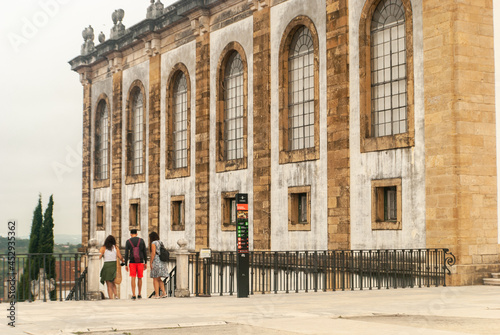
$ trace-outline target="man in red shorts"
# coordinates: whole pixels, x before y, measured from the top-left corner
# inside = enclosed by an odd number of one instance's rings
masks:
[[[147,259],[146,248],[145,243],[143,239],[137,236],[137,229],[133,229],[130,231],[131,237],[126,243],[125,254],[125,268],[128,273],[129,269],[128,262],[130,258],[130,272],[132,291],[132,300],[136,300],[136,281],[135,279],[137,275],[138,280],[137,285],[138,289],[138,293],[137,298],[141,300],[141,292],[142,284],[143,272],[147,267]]]

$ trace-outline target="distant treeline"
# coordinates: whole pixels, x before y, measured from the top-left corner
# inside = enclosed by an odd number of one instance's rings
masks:
[[[78,252],[78,248],[80,248],[82,244],[76,244],[78,245],[66,243],[64,244],[54,244],[54,253],[73,253]],[[16,254],[23,254],[28,253],[29,243],[29,239],[20,239],[16,238]],[[0,255],[7,254],[8,250],[8,238],[0,236]]]

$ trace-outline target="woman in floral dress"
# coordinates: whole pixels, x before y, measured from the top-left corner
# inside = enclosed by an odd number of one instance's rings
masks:
[[[167,296],[164,284],[161,277],[168,277],[169,273],[168,271],[167,262],[162,262],[160,259],[160,247],[162,243],[159,239],[159,235],[155,232],[149,233],[150,249],[150,277],[153,278],[153,283],[155,291],[155,295],[153,298],[157,299],[160,298],[166,298]],[[161,290],[162,294],[160,297],[160,291]]]

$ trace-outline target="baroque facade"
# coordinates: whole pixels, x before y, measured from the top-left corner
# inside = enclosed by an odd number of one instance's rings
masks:
[[[123,247],[132,227],[147,239],[148,232],[157,231],[168,247],[175,248],[177,239],[186,238],[190,249],[235,250],[235,193],[249,193],[250,250],[301,250],[411,248],[449,248],[458,258],[451,284],[472,284],[500,268],[497,211],[496,147],[492,0],[480,1],[424,0],[181,0],[166,8],[158,0],[145,9],[146,19],[127,29],[122,23],[124,12],[118,9],[112,16],[115,25],[108,40],[102,33],[96,46],[92,27],[85,29],[81,55],[70,61],[73,70],[79,73],[84,90],[83,113],[84,146],[83,157],[82,227],[83,245],[92,237],[101,241],[112,233]]]

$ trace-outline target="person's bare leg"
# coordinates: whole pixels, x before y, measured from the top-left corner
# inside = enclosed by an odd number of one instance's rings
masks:
[[[113,291],[111,286],[112,282],[110,281],[106,281],[107,290],[108,294],[108,298],[111,299],[113,299]]]
[[[159,297],[159,284],[157,280],[157,278],[153,278],[153,283],[155,292],[155,296],[158,297]]]
[[[138,278],[138,296],[141,296],[142,284],[142,278]]]
[[[131,284],[132,290],[132,294],[135,298],[136,295],[135,292],[137,291],[135,290],[136,284],[136,277],[131,277]]]
[[[113,299],[116,299],[117,297],[117,291],[116,284],[114,282],[110,282],[111,284],[111,286],[113,294]]]
[[[161,277],[158,278],[160,289],[161,287],[162,293],[163,291],[162,297],[166,297],[167,296],[167,292],[166,292],[164,283],[161,279]]]

